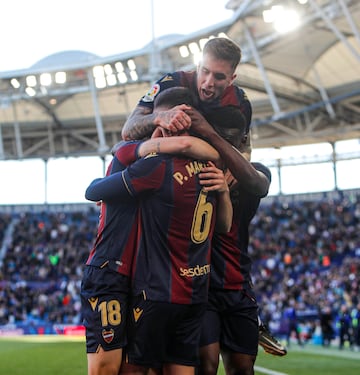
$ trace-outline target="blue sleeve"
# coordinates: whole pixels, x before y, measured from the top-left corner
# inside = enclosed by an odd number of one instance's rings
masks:
[[[180,80],[178,71],[172,73],[168,73],[155,82],[145,95],[139,101],[138,105],[147,107],[153,109],[155,97],[161,92],[171,87],[180,86]]]
[[[130,198],[135,198],[139,195],[147,191],[152,191],[158,189],[163,179],[164,171],[164,166],[163,161],[165,157],[164,153],[160,158],[159,155],[149,155],[136,161],[125,169],[102,178],[98,178],[92,181],[86,190],[85,197],[88,200],[96,202],[101,201],[111,201],[120,202]],[[167,158],[171,159],[172,155],[167,155]]]
[[[111,175],[93,180],[87,188],[85,194],[85,199],[96,202],[103,200],[104,201],[109,201],[113,200],[120,201],[125,199],[131,197],[131,194],[124,182],[123,176],[123,172],[118,172]]]

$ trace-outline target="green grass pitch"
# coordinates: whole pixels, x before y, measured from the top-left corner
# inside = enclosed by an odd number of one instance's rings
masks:
[[[82,338],[72,338],[47,335],[43,336],[24,336],[12,338],[8,337],[0,337],[0,374],[19,375],[86,375],[87,369],[85,343]],[[256,362],[255,375],[343,375],[360,375],[360,352],[355,352],[345,349],[341,351],[336,348],[327,349],[317,346],[309,345],[304,348],[298,348],[295,344],[285,357],[275,357],[265,353],[259,347],[259,355]],[[219,375],[224,375],[222,366],[219,370]]]

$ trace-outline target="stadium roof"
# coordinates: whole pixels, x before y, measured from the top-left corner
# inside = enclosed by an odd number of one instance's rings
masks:
[[[60,156],[104,155],[121,137],[121,130],[125,120],[152,82],[163,74],[177,70],[186,70],[195,68],[194,57],[201,48],[202,42],[210,37],[225,34],[241,45],[243,56],[238,71],[237,83],[245,89],[253,105],[252,137],[254,147],[278,147],[305,143],[332,142],[343,139],[360,138],[360,2],[356,0],[263,1],[251,0],[230,0],[226,6],[234,11],[232,18],[188,35],[168,35],[155,40],[141,49],[107,57],[99,57],[84,51],[65,51],[46,57],[28,69],[0,72],[0,159],[45,158]],[[280,3],[285,7],[290,4],[300,15],[298,29],[283,33],[275,30],[275,24],[264,22],[263,12],[274,10],[273,6]],[[291,18],[282,14],[281,21]]]

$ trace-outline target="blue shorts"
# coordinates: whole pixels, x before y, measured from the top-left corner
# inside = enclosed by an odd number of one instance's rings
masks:
[[[81,298],[83,323],[86,329],[86,343],[87,353],[94,353],[98,351],[100,347],[106,351],[122,348],[127,344],[126,330],[129,288],[129,278],[112,270],[107,267],[101,268],[86,265],[81,286]]]
[[[206,346],[213,343],[220,342],[220,349],[225,349],[237,353],[252,355],[257,355],[259,334],[258,327],[258,306],[252,289],[236,290],[209,290],[209,300],[206,313],[202,323],[200,346]]]
[[[175,304],[167,302],[159,302],[144,300],[142,295],[134,298],[131,304],[133,313],[129,315],[129,331],[128,335],[129,343],[126,349],[126,354],[127,362],[136,365],[147,367],[160,367],[164,364],[176,364],[190,366],[197,366],[199,363],[199,346],[201,322],[203,318],[206,308],[206,303],[189,305],[181,304]]]

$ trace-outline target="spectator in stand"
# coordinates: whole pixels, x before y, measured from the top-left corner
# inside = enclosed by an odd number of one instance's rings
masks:
[[[279,336],[279,323],[287,301],[294,298],[298,303],[298,312],[305,316],[310,313],[310,319],[316,319],[319,306],[331,305],[335,324],[342,304],[347,303],[350,308],[358,306],[360,291],[360,193],[355,191],[348,191],[341,194],[337,192],[324,193],[320,196],[268,197],[261,205],[250,226],[251,235],[248,249],[254,265],[252,271],[255,292],[259,304],[270,310],[269,327]],[[6,242],[0,269],[0,312],[3,325],[13,321],[26,329],[30,324],[63,323],[77,324],[80,320],[79,294],[83,263],[86,259],[93,240],[98,219],[98,210],[86,206],[78,208],[66,206],[62,212],[61,207],[48,205],[46,213],[34,211],[34,207],[18,209],[9,215],[8,223],[19,221]],[[319,254],[328,248],[331,263],[329,267],[322,267]],[[287,266],[283,262],[283,256],[290,249],[293,262]],[[72,300],[65,307],[61,302],[69,292]],[[58,254],[58,263],[51,262],[49,256]],[[338,339],[338,329],[334,333]],[[8,232],[6,223],[4,230]]]
[[[290,347],[291,345],[291,338],[292,334],[295,334],[296,339],[299,346],[303,347],[303,343],[300,334],[300,330],[297,312],[297,305],[296,301],[292,299],[292,300],[289,301],[289,305],[285,308],[284,312],[284,316],[285,324],[287,328],[286,338],[287,342],[287,346]]]
[[[353,340],[356,352],[360,350],[360,300],[355,307],[354,305],[354,307],[351,313],[352,321],[352,327],[354,336]]]
[[[352,321],[348,306],[347,307],[345,304],[341,306],[341,308],[337,325],[339,329],[339,349],[341,350],[344,348],[345,342],[349,342],[348,343],[351,348],[353,344],[353,342]]]
[[[329,306],[325,305],[320,311],[320,323],[322,338],[322,346],[327,347],[329,347],[334,336],[333,322],[333,318],[331,309]]]

